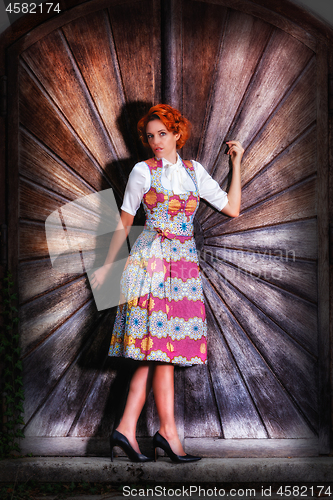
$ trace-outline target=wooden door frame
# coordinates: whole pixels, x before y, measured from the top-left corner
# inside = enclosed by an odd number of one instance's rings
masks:
[[[333,163],[333,82],[328,88],[329,75],[333,75],[333,30],[303,9],[286,0],[201,0],[238,10],[262,19],[279,28],[301,41],[315,52],[317,57],[317,136],[318,222],[318,281],[319,285],[318,308],[319,360],[319,408],[320,414],[319,453],[328,454],[333,447],[331,436],[332,432],[332,419],[331,396],[333,373],[331,349],[332,329],[329,322],[332,311],[332,297],[330,286],[333,274],[330,270],[330,233],[333,238],[333,183],[330,174]],[[18,139],[19,135],[18,68],[20,54],[31,45],[62,25],[91,12],[103,9],[108,6],[126,2],[119,0],[93,0],[83,3],[79,0],[63,0],[61,4],[62,12],[50,18],[45,14],[21,18],[0,36],[0,76],[6,75],[10,85],[7,91],[7,106],[10,113],[0,118],[0,156],[1,168],[0,179],[6,179],[7,194],[0,203],[0,223],[8,224],[8,267],[13,273],[15,283],[18,283],[18,218],[19,214],[18,199]],[[0,266],[0,275],[4,272],[5,266]],[[171,6],[177,0],[163,0],[170,2]]]

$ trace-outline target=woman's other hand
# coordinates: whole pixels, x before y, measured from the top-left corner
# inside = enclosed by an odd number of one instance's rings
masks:
[[[94,290],[98,290],[103,285],[120,249],[127,237],[130,229],[133,223],[134,216],[122,210],[119,221],[110,243],[108,254],[105,261],[104,265],[93,272],[91,276],[90,283]]]
[[[111,268],[111,264],[107,264],[99,268],[94,271],[91,277],[90,282],[91,285],[94,290],[98,290],[104,283],[109,272]]]

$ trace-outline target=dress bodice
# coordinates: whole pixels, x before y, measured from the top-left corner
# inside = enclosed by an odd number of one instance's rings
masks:
[[[172,191],[165,189],[161,183],[162,165],[162,159],[157,160],[154,157],[146,162],[150,170],[151,178],[151,187],[143,197],[143,204],[146,217],[145,229],[158,231],[168,238],[172,238],[181,236],[188,237],[193,236],[193,220],[200,201],[198,186],[194,168],[191,162],[182,160],[184,166],[194,183],[195,190],[176,195]]]

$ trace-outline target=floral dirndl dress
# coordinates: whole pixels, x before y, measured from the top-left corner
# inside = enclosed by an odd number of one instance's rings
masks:
[[[154,158],[146,162],[151,172],[151,187],[142,199],[146,217],[146,221],[143,231],[134,243],[121,279],[121,296],[112,334],[109,356],[122,356],[134,359],[167,362],[184,366],[196,364],[205,364],[207,351],[206,336],[207,328],[201,278],[199,273],[198,258],[193,232],[193,219],[199,204],[199,195],[195,171],[191,161],[182,162],[195,185],[196,190],[177,195],[163,187],[161,183],[162,161]]]

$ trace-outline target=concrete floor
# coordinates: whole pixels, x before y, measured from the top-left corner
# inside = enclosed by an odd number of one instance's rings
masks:
[[[89,482],[121,484],[143,484],[174,483],[189,485],[196,483],[289,483],[309,483],[316,485],[323,483],[331,483],[333,497],[333,457],[283,458],[206,458],[191,464],[174,464],[166,457],[159,458],[157,462],[139,464],[130,462],[125,458],[119,457],[112,463],[106,457],[29,457],[4,460],[0,462],[0,482],[23,482],[31,480],[39,482]]]

